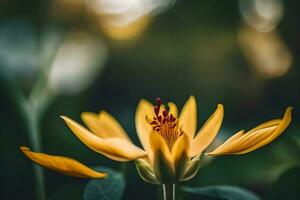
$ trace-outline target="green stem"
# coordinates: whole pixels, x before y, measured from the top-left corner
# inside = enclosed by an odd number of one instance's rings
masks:
[[[29,136],[29,140],[31,144],[33,151],[39,152],[42,150],[41,139],[39,123],[39,121],[36,116],[35,112],[29,113],[28,107],[26,114],[27,114],[27,120]],[[45,183],[44,170],[39,166],[35,164],[33,166],[36,186],[36,198],[39,200],[46,200],[45,187]]]
[[[25,97],[21,92],[20,89],[14,80],[9,77],[4,77],[4,84],[9,88],[8,90],[10,93],[12,100],[16,105],[17,110],[20,114],[24,121],[26,125],[27,131],[29,137],[30,145],[34,151],[41,151],[41,143],[39,125],[38,126],[40,115],[35,111],[37,111],[34,107],[32,103],[28,101]],[[42,168],[36,165],[33,165],[34,174],[35,178],[36,190],[36,199],[41,200],[46,200],[45,189],[44,178],[44,174]]]
[[[163,194],[164,200],[175,200],[175,184],[163,184]]]
[[[42,149],[41,141],[40,124],[41,119],[44,112],[48,107],[53,100],[55,96],[48,87],[48,82],[49,71],[55,56],[58,48],[63,38],[64,34],[60,34],[54,44],[50,46],[50,49],[48,49],[48,54],[44,56],[41,54],[40,58],[41,58],[40,62],[41,68],[39,79],[33,87],[28,98],[25,97],[22,93],[16,82],[11,78],[4,75],[4,79],[10,89],[13,99],[15,102],[20,113],[26,122],[27,126],[27,130],[32,149],[35,151],[40,152]],[[36,196],[37,200],[46,200],[44,172],[42,168],[34,164],[33,167],[35,179],[36,189]]]
[[[35,172],[34,174],[35,176],[35,180],[36,186],[35,184],[36,192],[36,198],[42,200],[46,200],[45,187],[45,183],[44,179],[45,181],[44,171],[40,166],[36,165],[34,165],[33,168]]]
[[[40,124],[44,111],[47,109],[54,97],[51,93],[48,87],[41,81],[34,86],[32,91],[28,100],[23,102],[24,117],[27,121],[27,125],[29,138],[33,151],[38,152],[42,152],[42,142],[41,137]],[[36,187],[35,185],[36,191],[36,198],[39,200],[46,200],[45,177],[43,168],[35,164],[33,165]]]

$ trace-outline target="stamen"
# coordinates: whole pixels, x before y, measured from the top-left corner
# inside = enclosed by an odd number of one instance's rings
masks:
[[[160,110],[160,106],[155,106],[154,109],[155,114],[158,115]]]
[[[167,117],[168,113],[165,109],[163,112],[163,116],[166,117]]]
[[[162,102],[161,98],[156,98],[156,102],[159,107],[162,103]]]
[[[178,119],[166,110],[164,109],[161,113],[160,111],[162,103],[162,102],[161,98],[156,98],[156,102],[157,104],[158,105],[154,106],[154,111],[155,115],[151,121],[150,118],[146,117],[146,119],[152,126],[153,132],[154,130],[156,134],[160,134],[163,137],[167,144],[170,150],[177,139],[177,138],[183,134],[183,131],[179,128],[178,127]]]

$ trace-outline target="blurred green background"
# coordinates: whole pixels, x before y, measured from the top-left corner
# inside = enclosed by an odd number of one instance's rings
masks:
[[[298,164],[300,159],[299,130],[300,85],[299,78],[300,72],[299,61],[300,45],[299,2],[295,0],[272,0],[184,1],[129,1],[128,5],[122,1],[92,0],[26,0],[22,1],[10,0],[0,0],[0,118],[1,184],[0,199],[35,199],[34,178],[31,162],[20,153],[19,146],[24,145],[31,147],[28,135],[28,130],[20,106],[20,97],[29,97],[45,103],[40,116],[42,151],[47,153],[72,157],[92,166],[108,166],[116,169],[120,169],[120,164],[91,151],[75,138],[59,116],[63,114],[79,121],[81,112],[106,110],[118,119],[135,143],[139,145],[134,126],[134,114],[137,103],[142,97],[151,101],[160,96],[165,102],[174,101],[180,108],[191,94],[195,95],[198,105],[198,129],[214,110],[218,102],[225,105],[225,116],[218,142],[223,140],[241,129],[249,129],[264,121],[281,117],[286,107],[290,105],[294,106],[292,123],[285,133],[270,145],[247,155],[219,157],[209,161],[192,181],[182,185],[192,185],[232,184],[248,188],[266,199],[277,179],[284,171]],[[159,196],[157,187],[144,182],[139,178],[133,163],[128,163],[126,174],[127,182],[124,199],[153,199]],[[46,185],[47,197],[69,189],[81,199],[82,189],[86,181],[70,178],[46,170]]]

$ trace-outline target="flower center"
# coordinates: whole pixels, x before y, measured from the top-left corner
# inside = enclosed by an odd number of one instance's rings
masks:
[[[152,126],[154,133],[159,134],[163,137],[167,144],[170,150],[179,136],[183,135],[183,131],[179,128],[179,121],[173,114],[168,112],[166,109],[162,108],[162,101],[159,97],[156,100],[156,106],[154,106],[154,111],[155,115],[152,120],[147,118],[147,120],[150,124]]]

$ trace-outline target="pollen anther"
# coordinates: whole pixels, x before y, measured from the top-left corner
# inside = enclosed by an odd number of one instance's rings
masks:
[[[178,126],[178,119],[171,113],[164,109],[161,113],[162,106],[161,108],[162,102],[161,98],[157,98],[156,101],[157,105],[155,106],[154,107],[154,111],[155,115],[152,119],[152,120],[148,117],[146,117],[146,119],[150,124],[155,134],[159,134],[163,137],[167,144],[170,150],[179,136],[183,133],[181,129]]]

